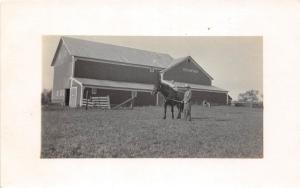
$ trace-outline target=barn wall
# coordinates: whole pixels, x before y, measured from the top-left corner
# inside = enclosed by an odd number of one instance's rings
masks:
[[[58,49],[53,63],[56,67],[56,65],[60,65],[66,63],[68,63],[72,61],[72,57],[69,53],[66,47],[61,40],[58,47]]]
[[[54,72],[53,88],[52,95],[52,102],[57,103],[57,102],[62,103],[64,102],[65,96],[64,89],[66,88],[70,88],[70,81],[69,79],[72,75],[72,58],[68,53],[64,45],[60,45],[59,49],[58,50],[56,58],[55,57]]]
[[[95,89],[93,90],[97,92],[93,94],[92,93],[92,89],[90,88],[86,88],[84,91],[84,98],[86,98],[86,92],[88,92],[88,96],[89,98],[92,96],[110,96],[111,107],[112,106],[114,106],[120,104],[130,98],[131,98],[131,91],[118,90],[106,89]],[[134,106],[152,106],[156,105],[156,96],[151,94],[150,92],[137,92],[137,97],[134,102]],[[124,106],[130,106],[130,103],[128,103],[128,104]]]
[[[149,92],[138,92],[137,94],[137,98],[135,99],[134,104],[136,106],[155,106],[156,104],[156,95],[153,95]]]
[[[203,100],[205,100],[209,102],[210,104],[215,105],[225,105],[227,102],[227,94],[225,93],[205,92],[207,91],[192,91],[192,102],[193,104],[197,104],[202,105]]]
[[[192,104],[197,105],[202,105],[203,100],[205,100],[209,102],[210,104],[215,105],[225,105],[227,102],[227,94],[225,93],[208,92],[204,91],[193,91],[192,89]],[[164,97],[159,92],[159,105],[163,105],[164,101]]]
[[[200,70],[199,69],[192,61],[191,59],[189,63],[187,59],[186,61],[175,66],[169,70],[164,73],[164,79],[167,80],[173,80],[179,82],[196,84],[205,85],[211,85],[211,81],[209,77]]]
[[[125,82],[146,83],[151,84],[155,83],[155,80],[156,76],[154,72],[150,72],[150,69],[148,68],[132,67],[112,64],[95,62],[90,61],[78,60],[75,63],[75,68],[74,73],[75,77],[82,78],[86,78],[104,80],[120,81]]]
[[[95,94],[92,94],[92,88],[85,88],[84,91],[84,98],[86,98],[86,92],[88,92],[88,97],[90,98],[92,96],[98,97],[99,96],[110,96],[110,102],[112,107],[116,105],[120,104],[126,100],[130,98],[131,98],[131,91],[116,90],[106,89],[96,89],[95,88],[96,92]],[[126,105],[129,106],[129,104]]]

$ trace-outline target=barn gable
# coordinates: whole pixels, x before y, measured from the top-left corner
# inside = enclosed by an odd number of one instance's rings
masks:
[[[166,80],[173,80],[177,82],[181,82],[188,83],[206,85],[211,85],[213,78],[197,63],[195,61],[192,57],[188,56],[187,57],[183,57],[175,60],[174,61],[171,66],[170,66],[162,71],[160,72],[163,74],[163,78]]]
[[[58,46],[55,53],[52,61],[51,66],[52,66],[56,65],[54,66],[60,65],[64,63],[68,63],[72,61],[72,55],[71,55],[69,50],[66,45],[62,39],[60,39]]]
[[[54,68],[53,86],[52,91],[52,101],[55,102],[64,101],[65,97],[65,90],[71,86],[70,83],[70,77],[72,77],[73,71],[73,59],[68,50],[62,39],[60,40],[51,64]]]

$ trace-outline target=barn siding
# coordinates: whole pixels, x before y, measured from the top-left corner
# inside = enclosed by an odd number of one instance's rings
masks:
[[[172,68],[164,73],[164,79],[167,80],[173,80],[179,82],[196,84],[205,85],[211,85],[211,79],[204,73],[190,60],[190,62],[189,63],[187,58],[185,61]]]
[[[155,83],[156,74],[154,72],[150,72],[150,69],[148,68],[132,67],[112,64],[96,62],[89,61],[77,60],[75,63],[74,77],[83,78],[106,80],[118,81],[127,82],[144,83],[151,84]]]
[[[61,92],[60,91],[70,87],[70,78],[72,74],[72,64],[70,61],[69,63],[65,63],[54,67],[54,76],[53,87],[52,98],[53,102],[64,102],[64,96],[57,95],[57,91]]]
[[[53,63],[55,66],[60,65],[66,63],[68,63],[72,61],[72,57],[69,53],[66,47],[62,41],[62,39],[59,44],[58,51],[56,52],[56,56],[53,58],[55,58]]]
[[[92,94],[92,88],[85,88],[84,91],[84,98],[86,98],[86,92],[88,92],[88,98],[92,97],[105,96],[109,96],[110,98],[110,102],[112,107],[117,105],[125,101],[130,98],[131,98],[131,91],[118,90],[106,89],[96,89],[96,94]],[[131,104],[127,104],[128,107]]]
[[[220,93],[204,91],[198,91],[192,90],[192,104],[198,105],[202,105],[203,100],[205,100],[209,102],[213,105],[225,105],[227,101],[227,94],[225,93]],[[159,93],[158,98],[158,105],[160,105],[160,106],[164,104],[164,100],[165,100],[162,94]]]
[[[92,94],[92,88],[86,88],[84,91],[84,96],[82,97],[86,98],[86,93],[88,90],[88,98],[92,97],[91,96],[95,97],[104,96],[110,96],[111,107],[112,106],[114,106],[120,104],[128,99],[132,97],[131,94],[132,91],[117,90],[105,89],[95,88],[96,92],[95,94]],[[150,92],[137,92],[137,97],[134,101],[134,106],[152,106],[156,105],[156,96],[151,94]],[[124,106],[130,106],[130,103],[129,103]]]
[[[66,48],[63,44],[62,39],[59,44],[53,64],[54,64],[54,76],[53,85],[52,98],[52,102],[57,103],[64,103],[65,97],[65,90],[66,88],[70,88],[70,81],[69,79],[72,75],[72,57],[68,52]],[[60,94],[64,93],[63,94],[63,95]]]
[[[155,106],[156,104],[156,95],[153,95],[149,92],[138,92],[137,94],[137,98],[135,99],[134,104],[136,106]]]
[[[203,100],[205,100],[212,104],[213,105],[225,105],[227,101],[227,94],[225,93],[208,92],[204,91],[192,91],[192,104],[197,104],[202,105]]]

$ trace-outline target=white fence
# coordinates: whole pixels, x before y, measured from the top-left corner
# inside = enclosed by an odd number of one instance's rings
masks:
[[[110,103],[110,99],[109,96],[106,96],[102,97],[91,97],[87,102],[87,99],[83,99],[83,104],[84,106],[93,107],[98,107],[104,109],[111,109]]]

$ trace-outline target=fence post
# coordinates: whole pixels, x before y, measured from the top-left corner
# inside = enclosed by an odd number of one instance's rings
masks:
[[[86,90],[86,111],[88,107],[88,90]]]
[[[137,91],[132,91],[131,94],[131,100],[132,98],[130,107],[132,110],[134,106],[134,102],[136,95],[137,97]]]

